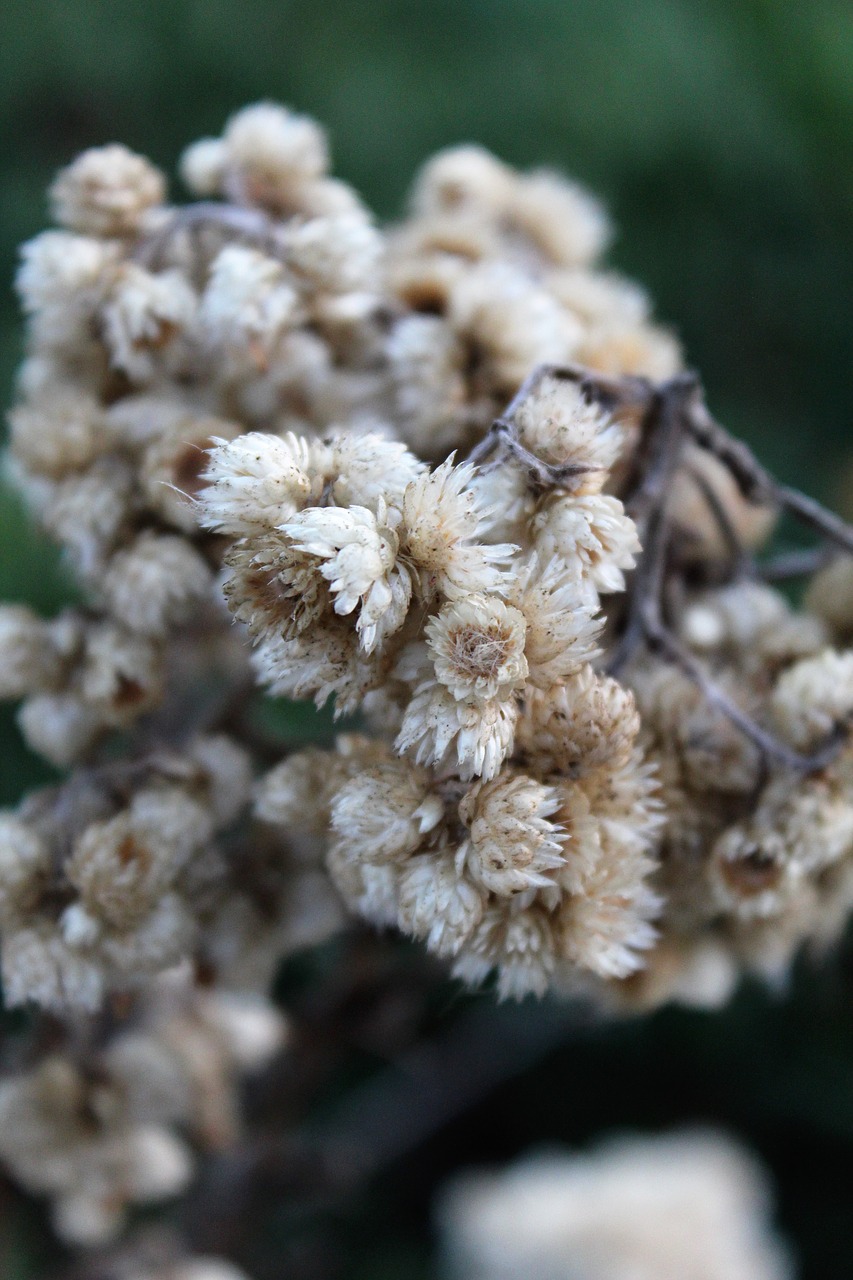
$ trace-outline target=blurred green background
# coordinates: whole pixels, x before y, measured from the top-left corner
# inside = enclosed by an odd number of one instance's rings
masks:
[[[702,371],[712,408],[786,478],[842,505],[853,506],[844,489],[853,383],[849,314],[853,290],[853,4],[836,0],[426,0],[2,0],[0,7],[0,276],[0,375],[7,399],[21,337],[10,286],[17,244],[45,225],[45,187],[55,169],[87,145],[121,139],[171,171],[186,142],[219,130],[229,111],[260,97],[279,99],[317,116],[329,128],[338,172],[357,186],[383,217],[398,213],[416,166],[439,145],[475,139],[517,165],[557,164],[603,195],[619,229],[610,262],[647,285],[661,318],[680,332],[691,363]],[[847,953],[817,978],[805,974],[785,997],[745,993],[729,1013],[711,1018],[676,1013],[586,1036],[496,1095],[422,1157],[421,1174],[384,1189],[382,1209],[367,1204],[353,1225],[353,1277],[420,1276],[426,1245],[426,1207],[435,1179],[458,1161],[512,1155],[535,1137],[577,1142],[609,1123],[655,1126],[686,1118],[719,1119],[745,1133],[771,1162],[780,1188],[783,1220],[802,1252],[804,1280],[853,1276],[853,981]],[[0,594],[53,608],[65,591],[55,560],[7,495],[0,506]],[[18,743],[10,712],[0,725],[0,802],[8,803],[42,773]],[[18,1276],[33,1274],[22,1254]]]

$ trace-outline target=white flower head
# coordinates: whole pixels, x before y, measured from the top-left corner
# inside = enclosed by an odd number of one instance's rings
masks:
[[[124,236],[136,234],[147,212],[163,202],[165,194],[165,181],[162,174],[145,159],[118,143],[85,151],[59,173],[50,190],[51,206],[57,222],[73,231],[96,236]]]
[[[457,699],[476,697],[487,699],[508,695],[524,686],[528,671],[524,650],[527,623],[520,611],[496,597],[473,594],[463,599],[451,601],[428,621],[425,629],[428,645],[434,661],[436,677]]]
[[[827,649],[816,656],[797,663],[782,675],[775,688],[772,700],[774,718],[788,741],[801,750],[813,749],[838,727],[846,727],[853,723],[853,652]]]
[[[483,915],[486,893],[461,872],[453,849],[435,853],[419,854],[405,863],[400,875],[398,924],[403,931],[417,937],[425,938],[428,949],[438,955],[455,955]]]
[[[252,655],[252,665],[260,682],[274,695],[299,700],[312,697],[318,707],[323,705],[334,696],[336,717],[354,713],[359,708],[366,693],[382,684],[387,672],[375,655],[367,655],[358,647],[356,631],[348,621],[329,611],[320,615],[302,633],[294,636],[264,635]]]
[[[527,625],[525,652],[528,662],[530,683],[545,690],[566,680],[598,653],[596,640],[602,621],[595,618],[596,603],[571,567],[557,557],[543,562],[534,552],[519,569],[510,594],[511,601],[524,615]]]
[[[497,991],[499,999],[521,999],[530,994],[542,997],[552,981],[557,959],[551,921],[548,913],[535,906],[515,911],[496,906],[488,909],[463,948],[454,965],[453,974],[469,985],[479,985],[494,969],[497,974]]]
[[[633,568],[640,546],[635,524],[626,513],[619,499],[602,493],[586,496],[557,496],[543,506],[534,521],[536,551],[547,561],[556,555],[575,568],[579,577],[587,577],[596,591],[612,593],[625,590],[625,572]]]
[[[365,212],[355,210],[335,215],[308,219],[289,229],[286,240],[289,265],[294,272],[314,289],[334,294],[344,294],[359,291],[376,291],[379,284],[378,273],[383,247],[382,238]]]
[[[155,376],[160,364],[194,321],[197,305],[196,294],[180,271],[175,270],[153,274],[131,262],[122,266],[103,311],[104,333],[113,364],[138,381],[149,381]]]
[[[341,857],[374,863],[399,862],[416,852],[444,816],[444,806],[439,797],[430,794],[427,774],[404,760],[393,760],[367,768],[349,780],[335,794],[331,807],[331,826]]]
[[[322,177],[328,168],[329,160],[324,132],[316,122],[275,103],[262,102],[243,108],[227,121],[223,137],[225,152],[225,182],[231,189],[229,193],[247,203],[262,205],[277,210],[285,209],[290,202],[294,186]]]
[[[633,692],[613,679],[597,675],[591,666],[586,665],[557,688],[546,691],[532,688],[527,691],[517,731],[517,749],[525,760],[539,772],[568,774],[605,763],[620,762],[630,756],[640,727],[640,719]]]
[[[231,359],[244,355],[257,373],[266,370],[276,345],[299,321],[299,298],[283,264],[255,249],[240,245],[228,245],[216,256],[200,305],[199,322],[206,334]]]
[[[281,527],[296,550],[319,561],[318,571],[329,583],[336,614],[347,615],[360,608],[356,626],[363,649],[369,654],[387,636],[400,628],[405,618],[411,596],[411,580],[405,567],[397,563],[399,539],[387,521],[390,516],[381,500],[376,515],[365,507],[335,508],[312,507],[301,512]]]
[[[180,157],[179,166],[180,175],[187,188],[197,195],[205,197],[221,194],[223,186],[227,161],[227,148],[221,138],[203,138],[188,146]]]
[[[619,454],[623,441],[622,429],[607,418],[600,408],[587,400],[577,383],[567,379],[545,378],[520,405],[515,414],[515,424],[522,444],[547,463],[560,466],[569,465],[579,467],[580,474],[571,483],[572,492],[596,493],[600,491]]]
[[[541,363],[561,363],[573,356],[582,335],[582,328],[574,316],[562,307],[548,291],[532,278],[529,272],[504,260],[483,262],[470,267],[455,284],[451,292],[449,312],[453,326],[481,356],[492,380],[502,396],[514,393],[532,369]]]
[[[411,202],[417,214],[426,214],[449,211],[455,213],[468,209],[501,211],[506,206],[517,183],[516,176],[510,168],[485,149],[474,144],[445,148],[427,161],[417,176]]]
[[[501,775],[492,782],[474,787],[464,799],[460,810],[471,831],[465,862],[473,878],[491,892],[503,896],[548,887],[554,883],[551,873],[564,864],[563,846],[567,833],[551,819],[560,808],[556,790],[522,774]]]
[[[608,216],[600,201],[587,190],[558,173],[542,170],[525,175],[515,184],[506,217],[510,224],[525,233],[549,260],[561,266],[572,267],[590,263],[604,250],[612,234]]]
[[[101,591],[108,610],[115,618],[123,620],[130,629],[152,637],[164,635],[170,628],[184,623],[202,603],[212,598],[213,577],[203,558],[190,542],[176,535],[145,532],[110,559],[101,581]]]
[[[197,499],[202,524],[215,531],[235,535],[240,535],[275,529],[293,516],[308,501],[312,488],[312,457],[310,445],[302,438],[289,434],[283,437],[261,432],[248,432],[231,441],[216,437],[203,478],[204,486]]]
[[[561,946],[564,956],[579,967],[605,978],[624,978],[642,969],[646,961],[645,955],[656,942],[657,932],[653,922],[660,912],[662,901],[644,881],[649,871],[648,863],[643,861],[634,866],[628,858],[621,862],[604,860],[586,880],[581,892],[567,900],[560,916]]]
[[[516,548],[509,545],[483,545],[476,542],[484,518],[476,494],[471,485],[475,470],[468,464],[454,465],[450,458],[432,472],[420,476],[409,484],[404,495],[402,511],[406,552],[420,573],[428,595],[437,590],[452,600],[473,592],[499,591],[502,584],[501,567]]]
[[[332,496],[337,506],[346,507],[356,505],[370,508],[376,514],[380,502],[401,511],[406,487],[426,470],[425,466],[403,443],[377,431],[368,431],[360,434],[336,434],[327,441],[330,456],[327,465],[328,476],[332,481]]]
[[[42,885],[47,883],[51,856],[49,846],[35,828],[13,813],[0,810],[0,917],[5,918],[35,904]]]
[[[481,777],[487,780],[495,777],[512,749],[518,710],[515,701],[475,698],[457,699],[444,685],[428,680],[416,690],[405,710],[402,725],[395,743],[396,750],[410,755],[418,762],[458,771],[462,778]]]

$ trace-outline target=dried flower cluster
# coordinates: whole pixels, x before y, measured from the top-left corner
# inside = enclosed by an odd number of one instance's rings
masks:
[[[769,1227],[769,1197],[763,1173],[734,1142],[718,1134],[683,1132],[657,1138],[618,1138],[590,1155],[553,1154],[528,1157],[500,1173],[465,1175],[446,1190],[439,1210],[446,1254],[444,1274],[458,1280],[611,1280],[787,1280],[793,1274],[785,1251]]]
[[[195,990],[186,973],[176,973],[151,984],[133,1018],[111,1029],[100,1044],[92,1041],[45,1053],[35,1064],[0,1082],[0,1156],[25,1188],[51,1197],[55,1230],[65,1241],[89,1246],[111,1239],[124,1222],[129,1206],[159,1201],[186,1188],[195,1160],[187,1137],[201,1150],[216,1150],[232,1142],[240,1126],[235,1089],[240,1073],[261,1066],[284,1043],[285,1025],[281,1015],[262,996],[251,1000]]]
[[[354,191],[330,175],[325,136],[313,121],[261,103],[186,151],[181,174],[197,202],[170,206],[162,174],[118,144],[87,151],[59,174],[50,194],[57,226],[24,245],[18,283],[29,335],[10,427],[7,472],[64,554],[81,602],[48,620],[17,604],[0,607],[0,696],[18,701],[26,743],[68,776],[0,816],[0,942],[6,1003],[40,1005],[70,1022],[125,1002],[147,1029],[115,1032],[93,1066],[63,1047],[4,1085],[2,1155],[21,1181],[53,1197],[60,1229],[74,1239],[106,1238],[130,1203],[183,1186],[190,1162],[167,1125],[195,1126],[208,1089],[222,1101],[241,1048],[198,1050],[219,1065],[177,1064],[155,1097],[123,1062],[171,1053],[149,1004],[177,965],[203,987],[180,1017],[220,1028],[228,990],[265,998],[281,957],[339,931],[348,913],[421,940],[469,985],[494,978],[500,996],[580,991],[616,1003],[721,1002],[744,967],[780,976],[803,941],[831,941],[853,908],[853,534],[844,524],[772,478],[710,418],[672,336],[652,323],[642,290],[596,265],[610,233],[602,210],[588,194],[551,172],[517,173],[473,146],[439,153],[418,175],[405,221],[380,231]],[[287,751],[256,730],[253,685],[358,718],[330,745]],[[770,582],[805,569],[756,558],[782,508],[821,534],[820,569],[798,613]]]

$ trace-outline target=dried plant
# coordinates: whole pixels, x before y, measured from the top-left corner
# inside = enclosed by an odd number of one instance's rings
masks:
[[[418,175],[405,221],[380,231],[352,189],[330,176],[325,138],[315,122],[260,103],[185,153],[181,175],[199,202],[171,206],[160,173],[118,144],[86,152],[59,174],[50,194],[58,227],[25,244],[17,283],[29,329],[11,427],[8,474],[62,550],[82,603],[46,620],[19,604],[0,608],[0,694],[20,701],[19,726],[29,746],[67,775],[0,817],[2,972],[6,1004],[37,1006],[30,1057],[2,1084],[0,1155],[24,1187],[50,1197],[61,1236],[88,1245],[114,1239],[129,1205],[180,1192],[192,1174],[187,1133],[198,1147],[228,1147],[239,1131],[236,1079],[277,1051],[284,1027],[268,993],[282,958],[346,930],[354,917],[419,939],[469,987],[493,981],[498,998],[557,992],[608,1008],[723,1003],[745,969],[778,978],[803,943],[824,946],[838,936],[853,906],[853,530],[805,496],[778,482],[712,418],[672,336],[652,323],[643,291],[595,265],[608,241],[608,221],[594,198],[552,172],[517,173],[474,146],[439,153]],[[329,746],[280,742],[257,727],[255,686],[354,718]],[[779,513],[795,518],[816,536],[814,550],[780,557],[766,551]],[[779,582],[806,579],[802,606],[793,609]]]

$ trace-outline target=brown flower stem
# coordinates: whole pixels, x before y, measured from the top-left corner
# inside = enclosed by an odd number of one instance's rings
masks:
[[[648,601],[654,600],[659,610],[663,594],[669,549],[668,545],[670,528],[667,501],[675,472],[679,466],[683,445],[683,400],[692,399],[696,392],[696,381],[675,381],[661,387],[644,420],[645,432],[651,442],[640,481],[627,506],[636,523],[643,549],[632,577],[628,597],[627,615],[622,636],[607,663],[607,670],[615,675],[628,663],[644,640],[644,612]]]
[[[224,202],[202,201],[175,208],[164,225],[140,239],[133,249],[132,258],[143,266],[154,267],[159,263],[163,252],[173,237],[183,231],[191,233],[207,229],[221,229],[278,256],[285,250],[274,221],[262,210]]]
[[[699,688],[708,704],[724,715],[769,758],[796,772],[811,773],[826,767],[835,758],[846,735],[846,726],[838,726],[815,752],[808,754],[799,753],[786,745],[766,730],[736,703],[728,695],[708,674],[702,665],[661,621],[652,608],[644,612],[643,625],[645,638],[650,649],[674,664]]]
[[[734,438],[710,416],[704,404],[698,403],[687,417],[686,428],[695,441],[726,465],[745,498],[757,504],[770,504],[785,510],[826,539],[834,543],[853,555],[853,527],[816,501],[793,487],[781,484],[760,464],[746,444]]]

